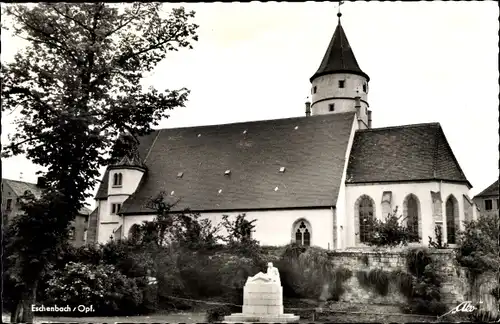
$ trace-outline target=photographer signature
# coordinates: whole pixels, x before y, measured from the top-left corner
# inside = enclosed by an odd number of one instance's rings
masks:
[[[469,313],[473,312],[478,309],[476,306],[472,305],[472,302],[470,301],[465,301],[460,304],[448,312],[438,317],[439,318],[443,317],[450,314],[454,314],[462,312],[465,313]],[[483,302],[479,302],[480,304]]]

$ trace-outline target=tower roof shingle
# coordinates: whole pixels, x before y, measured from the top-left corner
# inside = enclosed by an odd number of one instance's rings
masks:
[[[319,76],[335,73],[351,73],[365,77],[369,82],[369,76],[361,70],[355,57],[339,19],[339,22],[332,37],[322,61],[317,71],[310,79],[311,82]]]

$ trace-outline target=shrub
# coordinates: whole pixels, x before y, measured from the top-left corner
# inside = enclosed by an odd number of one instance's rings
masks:
[[[500,267],[500,249],[498,239],[499,220],[498,215],[493,215],[487,216],[481,215],[477,221],[464,222],[465,230],[458,233],[459,239],[459,247],[457,256],[457,260],[461,266],[467,267],[475,277],[483,273],[497,271]]]
[[[496,287],[491,290],[490,294],[495,297],[496,300],[500,302],[500,285]]]
[[[71,307],[75,307],[83,303],[94,306],[95,310],[95,314],[110,315],[121,314],[133,314],[137,313],[142,302],[142,293],[137,286],[136,281],[123,275],[111,265],[88,265],[81,263],[69,262],[64,271],[56,270],[53,278],[48,281],[48,287],[45,292],[48,299],[46,302],[58,305],[68,305]]]
[[[448,248],[448,244],[443,242],[443,238],[442,227],[440,226],[435,226],[435,233],[436,241],[432,241],[434,240],[429,236],[429,246],[430,248],[441,249],[446,249]]]
[[[288,297],[309,298],[314,298],[324,300],[338,300],[345,290],[343,285],[346,280],[352,276],[352,272],[342,267],[336,268],[330,259],[328,251],[315,247],[310,247],[306,248],[292,244],[287,246],[281,258],[277,264],[280,272],[284,296]]]
[[[173,272],[178,274],[180,279],[180,287],[182,287],[182,291],[177,291],[187,297],[194,297],[198,298],[209,297],[219,297],[229,302],[241,303],[243,298],[242,291],[244,285],[248,277],[253,275],[260,270],[256,265],[253,259],[229,253],[218,253],[213,255],[209,255],[195,252],[189,252],[184,251],[179,255],[177,263],[178,269]],[[166,289],[161,288],[162,292]]]
[[[344,294],[345,290],[344,284],[348,279],[352,277],[352,271],[348,269],[343,267],[338,267],[333,273],[333,277],[331,282],[329,286],[329,295],[324,299],[328,300],[339,301],[341,296]]]
[[[399,289],[399,290],[403,295],[409,299],[412,297],[413,293],[413,276],[405,272],[400,269],[399,269],[392,272],[390,278],[391,276],[391,279]]]
[[[255,227],[255,219],[250,221],[246,219],[246,214],[239,214],[234,221],[230,221],[228,216],[224,215],[221,225],[225,228],[227,235],[224,239],[227,244],[227,248],[234,253],[246,256],[253,257],[257,256],[260,253],[259,242],[252,238],[252,233]]]
[[[278,264],[279,264],[280,274],[285,293],[290,297],[295,297],[306,298],[310,297],[317,298],[321,296],[324,286],[331,282],[333,270],[333,266],[329,261],[328,256],[326,251],[315,247],[310,247],[300,254],[300,249],[295,246],[291,246],[284,253]]]
[[[411,229],[401,224],[406,219],[401,216],[397,216],[397,207],[394,211],[386,216],[385,220],[380,220],[372,217],[367,219],[367,225],[372,229],[368,233],[366,244],[370,246],[383,247],[388,247],[405,246],[410,242],[418,241],[419,239],[418,234],[414,233]]]
[[[441,301],[441,296],[440,291],[442,280],[438,273],[439,270],[437,264],[431,258],[427,249],[416,248],[409,251],[407,257],[407,265],[409,273],[412,275],[411,293],[408,291],[402,291],[408,298],[408,311],[421,314],[440,315],[446,311],[446,306]]]
[[[165,248],[158,251],[155,259],[156,275],[158,282],[158,298],[163,300],[169,296],[177,295],[182,296],[189,296],[184,286],[181,276],[181,268],[184,263],[189,264],[189,262],[196,262],[195,258],[191,257],[191,253],[187,255],[179,249],[171,248],[173,249]]]
[[[389,290],[390,274],[385,271],[381,269],[373,269],[369,271],[358,271],[357,274],[358,281],[360,285],[366,288],[373,289],[382,296],[386,296]]]

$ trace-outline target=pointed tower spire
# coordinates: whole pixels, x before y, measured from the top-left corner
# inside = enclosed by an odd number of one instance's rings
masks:
[[[341,19],[342,14],[340,10],[340,6],[345,2],[341,1],[340,0],[338,7],[338,11],[337,15],[338,19],[338,25],[340,25],[340,17]]]
[[[316,78],[325,74],[340,73],[350,73],[362,76],[366,78],[369,82],[369,76],[361,70],[358,64],[343,28],[340,19],[342,15],[340,8],[342,1],[339,5],[339,10],[337,14],[338,20],[338,24],[333,35],[322,61],[317,71],[310,79],[311,83]]]
[[[312,98],[310,107],[311,115],[332,114],[347,112],[355,112],[358,120],[358,129],[365,129],[371,127],[371,113],[367,99],[369,76],[361,70],[355,57],[341,23],[342,14],[339,9],[343,2],[341,0],[338,5],[338,23],[330,42],[319,67],[310,80],[312,86],[311,89]]]

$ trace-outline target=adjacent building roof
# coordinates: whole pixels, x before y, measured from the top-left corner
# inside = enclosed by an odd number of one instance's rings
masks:
[[[463,183],[470,188],[472,187],[460,167],[447,141],[444,133],[439,123],[428,123],[393,127],[369,129],[357,131],[353,143],[347,173],[347,183],[391,182],[433,180],[439,180]]]
[[[319,207],[335,206],[341,182],[349,140],[355,118],[355,113],[343,113],[326,115],[197,127],[166,129],[156,131],[141,140],[139,151],[147,170],[136,192],[125,201],[121,209],[123,214],[153,212],[146,205],[149,199],[163,192],[167,193],[169,202],[180,200],[176,206],[176,210],[187,208],[195,211],[244,210]],[[107,198],[108,170],[98,191],[97,199]]]
[[[19,197],[24,195],[26,191],[30,191],[36,198],[40,197],[42,193],[42,189],[37,184],[33,183],[16,180],[2,178],[2,183],[8,185],[14,192]],[[92,211],[84,206],[79,212],[79,214],[84,215],[89,215]]]
[[[310,79],[311,83],[316,78],[323,75],[335,73],[350,73],[363,76],[369,81],[369,76],[360,69],[342,26],[339,17],[339,22],[334,33],[321,63],[317,71]]]
[[[487,197],[494,196],[498,197],[500,195],[499,192],[499,180],[497,180],[489,186],[487,188],[477,195],[474,197]]]
[[[17,196],[22,196],[24,195],[26,191],[30,191],[35,197],[39,197],[40,196],[42,192],[41,188],[36,185],[38,184],[26,182],[23,181],[6,179],[2,178],[2,183],[7,184],[8,184]]]

